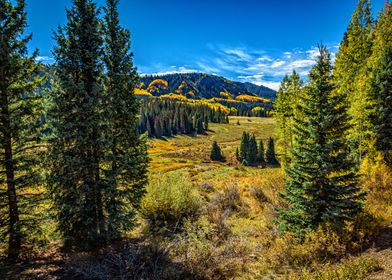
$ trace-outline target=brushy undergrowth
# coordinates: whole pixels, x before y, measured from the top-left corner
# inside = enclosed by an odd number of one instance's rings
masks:
[[[163,231],[168,231],[175,232],[181,229],[183,224],[186,219],[192,219],[197,217],[201,206],[201,198],[195,187],[190,180],[187,174],[183,172],[176,171],[163,174],[158,174],[152,177],[147,188],[147,193],[143,199],[141,205],[141,216],[146,219],[148,223],[150,231],[154,232]]]
[[[381,267],[379,263],[376,259],[370,258],[359,257],[355,258],[350,258],[335,266],[328,264],[324,265],[323,268],[318,271],[313,272],[305,271],[301,273],[294,273],[290,274],[287,278],[289,280],[359,280],[366,279],[371,273],[379,271]]]

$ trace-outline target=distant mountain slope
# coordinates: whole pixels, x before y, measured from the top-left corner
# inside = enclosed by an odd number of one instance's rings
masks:
[[[273,100],[276,99],[277,92],[276,91],[264,86],[259,86],[252,83],[246,82],[248,83],[243,83],[243,84],[248,90],[250,92],[257,95],[258,96]]]
[[[177,73],[179,74],[156,75],[150,75],[142,76],[139,82],[139,88],[145,90],[153,95],[157,96],[169,93],[176,93],[185,95],[189,98],[201,99],[218,98],[229,94],[234,98],[240,95],[252,95],[272,100],[276,98],[276,92],[269,88],[263,86],[259,86],[249,83],[234,82],[222,77],[208,74],[198,73]]]

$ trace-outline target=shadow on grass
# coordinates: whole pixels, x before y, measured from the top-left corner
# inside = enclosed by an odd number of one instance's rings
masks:
[[[160,248],[152,243],[138,240],[127,240],[93,253],[81,253],[65,254],[58,251],[54,254],[49,254],[48,256],[35,258],[28,262],[20,263],[11,266],[4,263],[0,263],[0,279],[4,280],[45,279],[74,279],[78,280],[97,279],[147,279],[151,280],[170,279],[202,279],[201,276],[195,275],[188,271],[180,264],[172,262],[168,255],[168,251]]]
[[[373,246],[377,251],[392,249],[392,225],[390,226],[385,228],[381,230],[378,236],[375,240]]]

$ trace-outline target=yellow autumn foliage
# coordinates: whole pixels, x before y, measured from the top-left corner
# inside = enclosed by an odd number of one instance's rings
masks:
[[[184,95],[172,93],[168,93],[170,94],[165,94],[160,96],[160,98],[175,99],[175,100],[186,101],[188,100]]]
[[[152,96],[152,94],[146,90],[139,88],[135,88],[134,93],[135,95],[144,96]]]
[[[263,98],[255,96],[247,95],[243,94],[245,95],[240,95],[236,97],[236,99],[241,101],[248,102],[252,102],[269,103],[270,101],[270,100]]]
[[[232,94],[231,94],[225,90],[224,92],[220,92],[220,96],[221,96],[226,99],[232,99],[233,98]]]

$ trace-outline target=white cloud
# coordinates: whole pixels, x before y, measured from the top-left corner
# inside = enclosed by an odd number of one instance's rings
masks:
[[[260,86],[261,85],[272,89],[276,91],[278,91],[280,87],[280,82],[264,81],[257,81],[253,82],[253,83]]]
[[[318,56],[318,48],[313,46],[308,49],[295,49],[279,52],[269,52],[262,50],[256,50],[242,46],[238,47],[217,46],[209,43],[208,48],[210,53],[201,58],[195,58],[193,62],[188,62],[189,66],[179,66],[163,67],[160,65],[152,68],[161,70],[155,72],[167,74],[172,73],[203,72],[211,74],[216,74],[227,77],[236,77],[235,81],[250,82],[259,85],[263,85],[271,88],[277,90],[283,77],[290,74],[295,70],[305,79]],[[338,45],[335,44],[328,47],[333,61],[338,48]]]
[[[274,60],[270,57],[268,56],[261,56],[263,57],[259,57],[255,60],[262,62],[267,61],[269,62]]]
[[[223,52],[229,55],[232,55],[240,59],[240,60],[247,61],[253,58],[252,57],[252,56],[244,51],[245,50],[237,48],[235,49],[227,49],[223,50]]]
[[[169,66],[167,70],[163,70],[150,73],[147,74],[160,75],[176,74],[187,73],[195,73],[200,72],[200,70],[192,69],[182,66]],[[148,73],[143,73],[146,74]],[[143,77],[143,74],[142,75]]]
[[[270,66],[272,68],[278,68],[286,64],[286,62],[281,60],[276,60],[278,61],[274,61]]]
[[[36,61],[41,62],[53,62],[54,60],[54,58],[47,56],[37,56],[35,59]]]
[[[311,49],[306,51],[306,53],[310,59],[312,59],[316,60],[318,58],[319,52],[318,48],[316,47],[315,47]]]
[[[289,63],[288,64],[286,68],[286,69],[290,70],[294,70],[300,68],[310,67],[314,65],[315,64],[315,60],[309,59],[298,59],[300,60],[295,60]]]
[[[201,71],[213,74],[219,73],[221,71],[218,68],[214,67],[211,66],[206,63],[202,62],[197,62],[197,66],[199,67]]]

